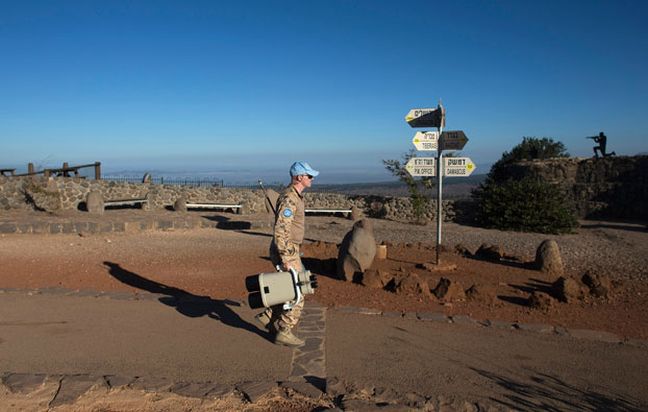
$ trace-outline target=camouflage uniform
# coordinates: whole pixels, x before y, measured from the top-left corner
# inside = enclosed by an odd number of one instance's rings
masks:
[[[303,241],[305,224],[305,210],[303,197],[291,184],[277,200],[274,233],[269,252],[273,266],[281,265],[284,269],[289,265],[301,271],[305,270],[300,257],[300,246]],[[298,323],[304,304],[303,300],[286,312],[280,304],[267,309],[265,313],[272,321],[277,330],[283,332],[291,330]]]

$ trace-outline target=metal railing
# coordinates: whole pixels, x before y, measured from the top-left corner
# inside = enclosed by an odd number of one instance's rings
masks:
[[[119,182],[140,183],[145,183],[175,185],[201,187],[224,187],[225,184],[223,179],[213,178],[180,178],[158,177],[150,177],[147,179],[140,176],[112,176],[108,175],[103,177],[103,180]]]

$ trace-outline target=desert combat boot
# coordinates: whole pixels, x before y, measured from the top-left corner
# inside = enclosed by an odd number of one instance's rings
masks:
[[[261,313],[255,316],[255,321],[261,326],[269,331],[273,331],[274,327],[271,322],[271,318],[264,312]]]
[[[277,331],[274,342],[276,344],[295,347],[303,345],[304,341],[298,338],[289,330],[285,330],[283,331]]]

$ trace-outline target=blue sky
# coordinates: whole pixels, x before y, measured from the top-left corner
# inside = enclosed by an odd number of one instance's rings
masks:
[[[525,136],[552,137],[565,143],[571,155],[590,156],[592,142],[583,138],[605,130],[610,149],[622,155],[648,151],[648,1],[345,1],[20,1],[0,1],[0,166],[25,168],[28,161],[44,167],[101,161],[105,172],[125,171],[211,175],[230,181],[279,180],[294,160],[306,160],[322,172],[321,182],[389,180],[380,159],[397,158],[410,149],[414,130],[405,123],[404,116],[413,107],[435,107],[440,97],[447,110],[447,130],[464,130],[470,139],[462,154],[472,157],[480,173]]]

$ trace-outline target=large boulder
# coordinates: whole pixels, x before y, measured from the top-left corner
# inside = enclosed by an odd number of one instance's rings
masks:
[[[371,222],[366,219],[361,219],[354,224],[352,229],[346,234],[339,249],[337,265],[337,273],[340,279],[351,281],[358,275],[363,273],[373,262],[376,252],[376,245]]]
[[[88,193],[86,199],[86,208],[88,212],[92,214],[103,215],[104,213],[104,203],[102,195],[100,191],[93,190]]]
[[[433,292],[436,297],[447,302],[457,301],[461,301],[465,300],[466,296],[464,290],[462,286],[459,282],[450,280],[450,279],[442,277]]]
[[[536,252],[535,266],[539,270],[551,276],[562,276],[564,272],[564,268],[557,242],[555,240],[547,239],[541,243]]]

